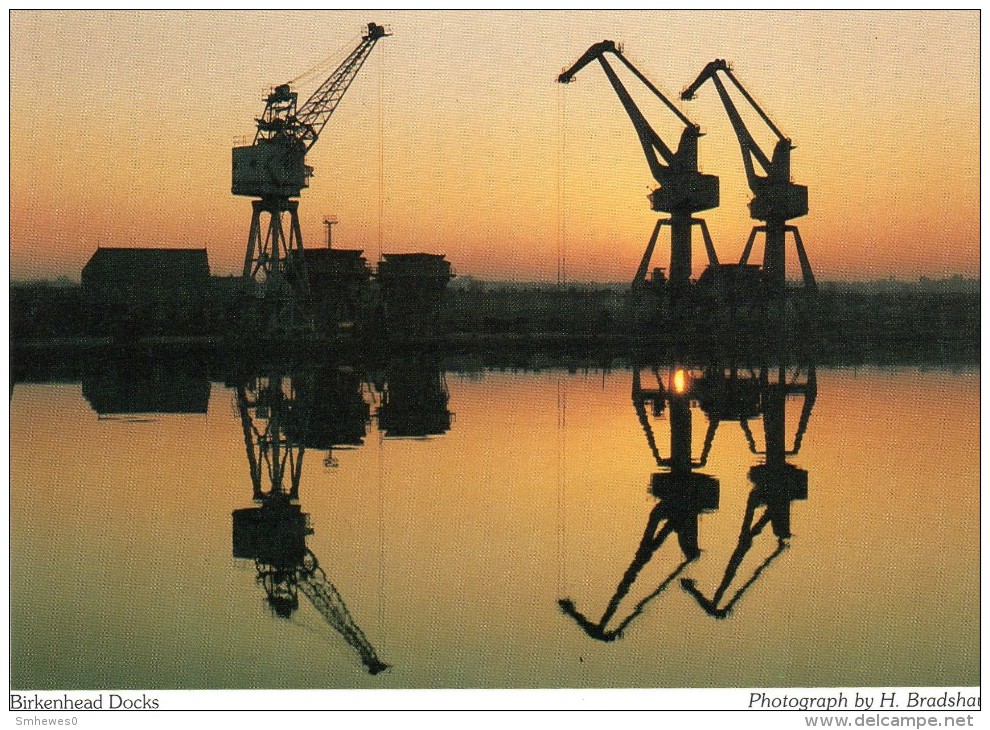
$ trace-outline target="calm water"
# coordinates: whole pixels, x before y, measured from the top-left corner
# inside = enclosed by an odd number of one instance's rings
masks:
[[[979,376],[977,372],[842,370],[795,371],[786,402],[778,389],[735,381],[724,409],[675,396],[672,371],[654,371],[474,373],[391,372],[372,381],[347,369],[289,379],[276,372],[227,384],[194,379],[174,385],[165,371],[134,385],[100,377],[83,384],[17,384],[11,403],[11,662],[13,688],[133,688],[933,686],[979,684]],[[251,498],[271,489],[277,453],[288,453],[281,484],[298,499]],[[704,465],[699,466],[712,413],[722,413]],[[687,372],[687,394],[695,398],[700,372]],[[751,473],[765,459],[778,465]]]

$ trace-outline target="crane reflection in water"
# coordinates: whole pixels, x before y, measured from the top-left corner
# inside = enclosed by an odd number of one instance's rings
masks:
[[[690,577],[680,577],[680,584],[711,617],[724,618],[786,547],[791,536],[791,502],[807,498],[808,472],[786,461],[799,452],[818,395],[815,365],[789,366],[781,338],[768,338],[775,345],[760,352],[760,366],[744,366],[711,362],[704,367],[670,366],[662,376],[663,367],[635,368],[632,373],[632,402],[651,453],[661,471],[652,475],[650,493],[659,500],[650,513],[638,549],[598,622],[588,619],[568,597],[559,601],[560,608],[594,639],[608,642],[620,637],[634,619],[641,615],[648,603],[665,591],[700,555],[699,516],[719,509],[720,481],[698,470],[706,468],[717,430],[722,423],[737,423],[751,453],[763,461],[747,470],[751,485],[738,542],[719,585],[709,599]],[[676,534],[681,555],[657,588],[629,610],[625,618],[616,621],[622,603],[642,571],[669,537]],[[729,594],[753,542],[769,526],[776,539],[774,550],[734,592]],[[692,421],[695,409],[702,412],[707,421],[702,450],[696,459],[692,450]],[[793,440],[787,445],[787,400],[797,397],[802,399],[801,413]],[[662,455],[651,421],[664,415],[669,425],[669,456]],[[760,449],[749,423],[756,418],[762,419],[765,447]],[[655,388],[644,384],[644,372],[656,382]]]
[[[566,598],[559,601],[560,609],[573,619],[593,639],[608,642],[619,638],[632,621],[642,613],[648,603],[663,593],[688,565],[700,556],[698,525],[700,515],[718,509],[719,483],[716,478],[698,471],[706,465],[717,423],[709,425],[701,455],[695,460],[692,454],[692,402],[695,398],[695,379],[688,369],[678,366],[671,368],[666,387],[658,368],[651,368],[656,380],[656,388],[644,388],[640,368],[633,369],[632,402],[657,465],[663,470],[651,476],[650,493],[659,500],[649,514],[642,538],[631,563],[599,620],[595,623],[578,610],[573,600]],[[648,596],[637,603],[623,620],[609,628],[620,607],[642,570],[672,535],[676,536],[680,554],[673,563],[671,572]],[[661,455],[650,419],[659,417],[667,411],[670,427],[670,457]]]
[[[388,668],[352,616],[339,592],[306,544],[306,538],[313,533],[309,517],[297,502],[304,455],[311,435],[317,443],[329,449],[333,447],[332,431],[320,426],[318,418],[310,429],[314,408],[316,372],[287,373],[274,367],[264,375],[243,379],[235,389],[252,482],[252,495],[257,506],[233,511],[233,557],[254,560],[259,583],[263,586],[268,604],[276,616],[288,619],[299,607],[299,592],[303,594],[331,627],[338,632],[357,653],[368,672],[374,676]],[[338,371],[329,378],[321,377],[320,383],[329,380],[339,387],[324,394],[342,407],[327,409],[330,414],[348,413],[351,417],[341,432],[349,435],[360,429],[362,439],[367,410],[353,409],[354,395],[346,386],[354,382]]]
[[[747,473],[753,487],[748,497],[736,548],[729,559],[722,580],[710,599],[688,578],[682,579],[681,584],[684,590],[695,598],[701,608],[709,615],[717,619],[724,619],[747,591],[759,578],[767,568],[787,547],[791,536],[791,505],[793,501],[808,499],[808,471],[787,462],[788,457],[798,454],[817,398],[818,389],[815,365],[793,367],[780,364],[774,367],[767,365],[761,366],[759,381],[765,448],[760,450],[746,420],[741,421],[750,450],[755,455],[763,457],[763,463],[752,466]],[[726,597],[746,556],[768,525],[776,539],[776,546],[772,553],[758,565],[751,576],[726,601]],[[801,413],[792,444],[787,447],[786,404],[789,397],[800,397],[802,401]]]
[[[298,503],[303,460],[307,448],[325,451],[324,466],[339,466],[333,450],[361,448],[372,419],[366,392],[381,403],[375,413],[383,438],[438,436],[449,430],[451,418],[445,381],[438,363],[399,360],[389,363],[373,389],[357,368],[348,366],[292,371],[275,368],[264,374],[240,379],[235,389],[256,506],[233,511],[233,557],[253,560],[269,606],[276,616],[289,619],[299,607],[299,593],[303,594],[331,627],[357,652],[367,671],[374,676],[388,668],[353,617],[341,595],[305,541],[314,532],[309,517]]]

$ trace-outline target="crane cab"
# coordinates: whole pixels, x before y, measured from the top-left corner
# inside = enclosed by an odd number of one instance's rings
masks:
[[[719,207],[719,177],[712,175],[704,174],[694,171],[671,174],[671,181],[654,190],[649,196],[652,210],[657,212],[672,213],[678,212],[692,214]]]
[[[300,196],[301,190],[308,187],[313,168],[305,164],[305,149],[299,145],[261,141],[253,145],[232,148],[232,194],[258,198],[296,198]]]

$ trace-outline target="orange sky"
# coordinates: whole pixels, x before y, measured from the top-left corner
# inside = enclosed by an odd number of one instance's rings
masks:
[[[206,246],[214,273],[239,273],[247,237],[251,204],[230,194],[230,148],[235,136],[251,135],[264,88],[295,77],[332,53],[329,72],[357,42],[363,23],[390,24],[395,35],[379,43],[308,158],[317,172],[299,207],[308,246],[323,245],[322,216],[336,213],[335,245],[365,248],[373,261],[379,250],[445,252],[458,273],[490,278],[556,281],[559,248],[563,242],[569,280],[630,281],[656,218],[644,197],[655,186],[631,125],[598,65],[589,66],[566,88],[553,82],[590,44],[608,38],[623,42],[627,56],[673,99],[713,57],[731,60],[737,75],[794,144],[792,178],[809,187],[810,214],[797,221],[819,279],[979,275],[979,11],[949,12],[399,12],[11,12],[10,25],[10,239],[12,278],[77,276],[96,246]],[[722,208],[705,213],[722,261],[736,260],[752,224],[739,150],[713,86],[705,85],[695,101],[678,105],[707,132],[700,145],[701,167],[721,178]],[[634,90],[652,124],[675,146],[679,129],[671,115]],[[662,244],[654,265],[667,266],[668,247]],[[304,99],[321,78],[297,88]]]

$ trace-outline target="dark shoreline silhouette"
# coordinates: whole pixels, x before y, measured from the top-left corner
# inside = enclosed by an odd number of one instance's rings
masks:
[[[10,287],[10,345],[15,360],[34,361],[77,357],[111,345],[124,350],[175,352],[191,349],[227,354],[266,353],[281,356],[323,357],[328,353],[353,359],[373,359],[407,349],[426,349],[459,356],[477,356],[488,364],[504,364],[538,355],[636,359],[638,353],[663,354],[673,338],[706,346],[727,339],[744,352],[760,337],[760,317],[754,312],[737,312],[728,326],[713,327],[710,316],[696,316],[673,329],[661,309],[648,301],[637,301],[615,287],[520,287],[485,285],[451,288],[444,299],[439,337],[395,339],[371,321],[304,340],[282,341],[245,337],[224,296],[210,302],[200,322],[168,312],[123,332],[94,331],[79,285],[59,287],[31,284]],[[814,345],[823,364],[971,364],[979,362],[980,326],[980,295],[978,291],[862,291],[822,288],[813,307],[817,325]]]

